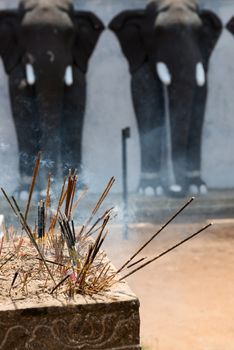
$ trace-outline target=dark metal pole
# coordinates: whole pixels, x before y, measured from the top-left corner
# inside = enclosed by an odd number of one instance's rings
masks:
[[[123,129],[122,130],[122,168],[123,174],[122,172],[123,182],[123,237],[126,241],[128,238],[128,192],[127,173],[127,139],[130,138],[130,129],[131,128],[127,127]]]

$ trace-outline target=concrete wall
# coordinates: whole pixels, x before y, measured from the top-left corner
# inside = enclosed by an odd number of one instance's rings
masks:
[[[83,162],[86,179],[93,191],[99,191],[110,176],[114,175],[118,179],[114,190],[121,191],[121,129],[127,126],[131,127],[132,136],[129,142],[129,184],[130,190],[135,190],[139,179],[140,162],[139,137],[130,94],[130,78],[127,63],[121,52],[119,45],[114,35],[107,29],[101,37],[95,52],[91,60],[88,73],[88,101],[85,121],[83,141]],[[234,39],[225,29],[211,59],[209,80],[210,90],[207,107],[206,120],[204,128],[203,139],[202,173],[209,186],[221,188],[234,187],[234,101],[233,97],[234,83]],[[8,97],[7,79],[0,64],[0,103],[1,107],[0,114],[0,161],[1,167],[0,184],[13,189],[15,182],[14,177],[17,172],[17,145],[15,139],[15,131],[11,116]],[[146,5],[146,0],[76,0],[76,7],[82,9],[88,9],[93,11],[107,24],[115,14],[124,9],[131,8],[142,8]],[[208,0],[202,2],[202,6],[211,8],[219,14],[225,24],[234,13],[234,2],[230,0]],[[0,1],[0,7],[14,7],[17,2],[12,0]]]

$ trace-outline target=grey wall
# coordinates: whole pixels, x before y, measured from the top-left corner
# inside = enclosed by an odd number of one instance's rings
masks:
[[[135,190],[139,179],[140,167],[139,137],[130,94],[130,78],[127,63],[121,52],[119,45],[114,35],[110,31],[106,30],[101,37],[95,52],[91,60],[88,73],[88,103],[86,112],[83,141],[83,160],[86,179],[93,191],[100,191],[110,176],[114,175],[117,179],[115,191],[121,191],[121,129],[126,126],[131,126],[132,135],[129,145],[129,184],[130,190]],[[234,100],[233,96],[234,86],[234,39],[225,29],[216,48],[211,60],[209,82],[210,88],[203,137],[202,170],[203,176],[210,187],[234,187]],[[14,178],[18,176],[17,169],[17,145],[15,139],[15,131],[11,116],[8,98],[7,79],[0,63],[0,162],[1,166],[0,183],[8,188],[13,189],[16,182]],[[93,11],[107,24],[115,14],[124,9],[144,7],[147,1],[144,0],[76,0],[76,8],[88,9]],[[230,0],[201,1],[203,6],[213,8],[221,17],[225,24],[234,13],[234,1]],[[15,7],[16,1],[0,1],[0,7]]]
[[[234,37],[226,30],[224,30],[213,55],[211,60],[210,67],[209,84],[210,88],[206,114],[206,120],[203,138],[203,170],[204,176],[210,186],[216,187],[234,187],[234,181],[234,101],[233,97],[234,85]],[[218,11],[225,25],[234,13],[234,2],[229,0],[229,1],[220,1]]]
[[[0,186],[3,186],[7,190],[12,192],[15,188],[17,184],[18,176],[18,167],[17,146],[15,130],[11,114],[9,101],[7,77],[6,76],[3,68],[1,58],[0,60],[0,170]],[[14,7],[14,3],[10,1],[6,1],[0,0],[0,9],[5,8]]]

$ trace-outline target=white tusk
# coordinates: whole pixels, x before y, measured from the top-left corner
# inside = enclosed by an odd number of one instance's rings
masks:
[[[158,76],[162,83],[166,85],[170,85],[171,83],[171,76],[168,68],[166,64],[162,62],[158,62],[156,65],[156,68]]]
[[[33,66],[30,64],[26,64],[26,79],[28,84],[30,85],[34,85],[36,81],[36,79]]]
[[[205,85],[206,80],[205,71],[202,63],[200,61],[198,64],[197,62],[196,69],[196,79],[198,86],[202,87],[203,86]]]
[[[67,67],[65,72],[64,81],[67,86],[69,86],[73,85],[73,73],[72,66],[67,66]]]

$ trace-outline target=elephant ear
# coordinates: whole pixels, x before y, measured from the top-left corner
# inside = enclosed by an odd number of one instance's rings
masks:
[[[23,53],[23,49],[20,47],[19,40],[19,32],[20,20],[17,11],[12,11],[0,11],[0,55],[3,60],[5,70],[8,75],[11,71],[17,64],[22,57]]]
[[[206,64],[207,64],[211,54],[214,49],[217,42],[221,34],[223,27],[222,23],[218,16],[216,14],[211,11],[207,10],[201,10],[200,13],[200,17],[202,21],[202,27],[199,40],[201,44],[201,50]]]
[[[226,25],[226,27],[230,33],[234,35],[234,17],[232,17]]]
[[[73,54],[76,64],[81,71],[85,73],[88,67],[88,62],[94,50],[100,35],[105,28],[103,24],[99,18],[90,12],[80,11],[74,14],[75,35],[74,50]]]
[[[118,15],[110,22],[109,27],[116,35],[120,43],[123,52],[127,59],[129,64],[130,72],[133,73],[141,67],[147,58],[147,54],[144,45],[144,40],[142,35],[142,31],[144,24],[146,15],[144,10],[131,10],[127,11],[123,11]]]

